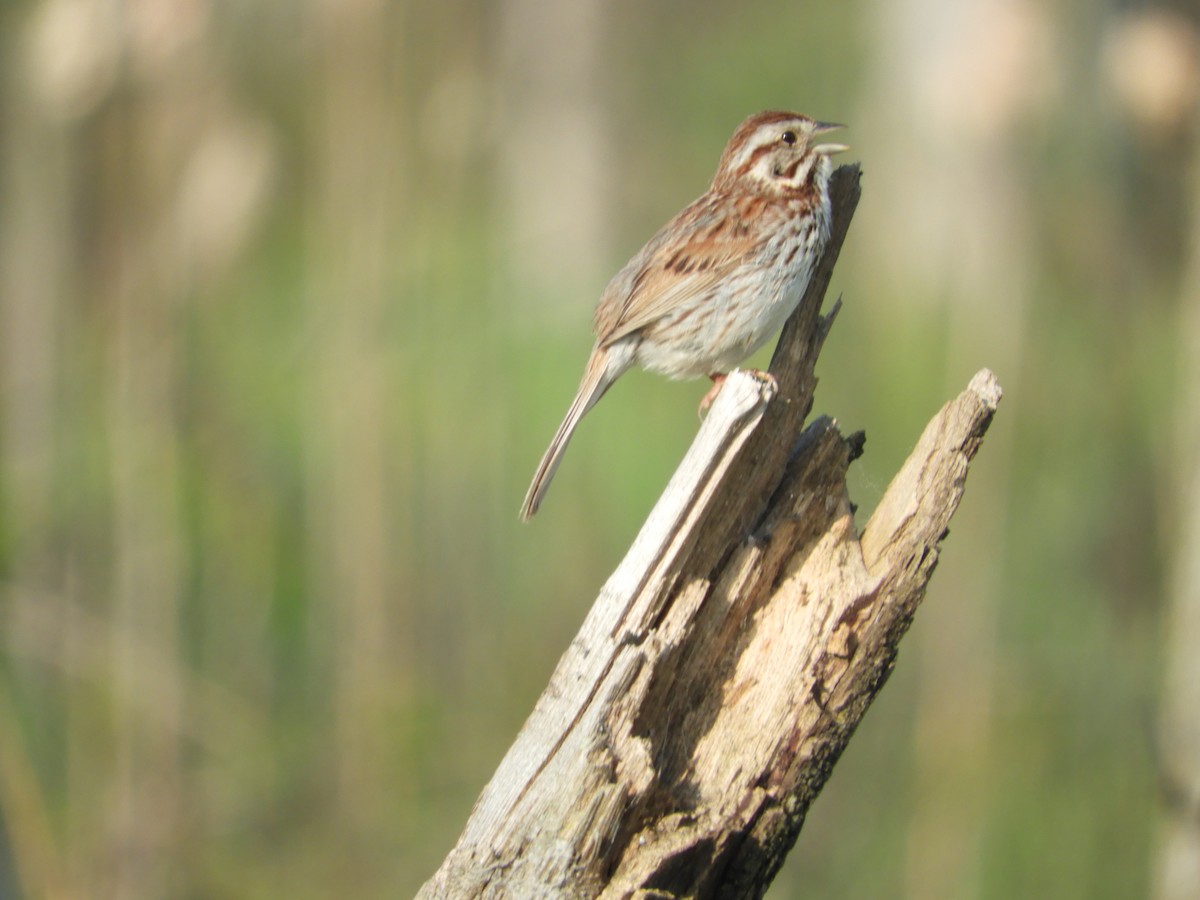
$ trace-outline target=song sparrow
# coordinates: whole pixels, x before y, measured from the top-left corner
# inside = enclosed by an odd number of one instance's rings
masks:
[[[705,407],[729,371],[776,333],[796,306],[830,234],[829,155],[849,149],[842,144],[814,144],[815,137],[840,127],[790,112],[768,111],[751,116],[738,127],[725,148],[709,190],[669,221],[614,277],[599,300],[594,316],[595,343],[576,396],[538,467],[520,513],[525,521],[535,514],[578,422],[618,377],[633,365],[677,379],[709,376],[715,383],[701,407]]]

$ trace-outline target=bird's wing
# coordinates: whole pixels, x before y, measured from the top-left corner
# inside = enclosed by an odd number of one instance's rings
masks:
[[[600,346],[606,346],[653,323],[680,306],[708,292],[757,251],[757,244],[733,203],[720,203],[709,194],[687,207],[658,232],[610,282],[596,308],[594,327]]]

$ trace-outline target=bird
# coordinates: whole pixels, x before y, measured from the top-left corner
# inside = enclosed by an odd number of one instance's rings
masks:
[[[539,463],[521,508],[521,519],[528,522],[538,510],[578,423],[619,377],[634,366],[674,379],[711,378],[714,384],[701,403],[701,413],[714,398],[728,372],[775,335],[799,302],[830,236],[831,210],[829,191],[833,155],[849,149],[845,144],[817,142],[823,134],[845,127],[788,111],[769,110],[749,116],[737,127],[725,147],[708,190],[666,223],[610,281],[596,305],[593,322],[595,340],[575,397]]]

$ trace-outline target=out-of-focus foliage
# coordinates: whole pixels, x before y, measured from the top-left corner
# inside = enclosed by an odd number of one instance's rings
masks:
[[[747,113],[784,106],[843,123],[865,172],[863,201],[834,282],[846,305],[823,354],[817,407],[870,437],[854,476],[855,498],[867,513],[935,408],[987,364],[1007,390],[930,593],[892,679],[818,802],[772,897],[1126,897],[1146,895],[1155,879],[1156,724],[1164,593],[1177,509],[1175,422],[1187,415],[1176,391],[1197,192],[1192,183],[1199,83],[1195,21],[1169,9],[1026,0],[856,0],[843,4],[506,0],[273,2],[24,0],[0,9],[0,895],[35,897],[394,897],[410,895],[450,848],[477,794],[692,436],[701,387],[630,374],[586,419],[538,519],[522,527],[515,516],[528,476],[570,397],[589,346],[590,309],[610,273],[707,182],[726,137]]]

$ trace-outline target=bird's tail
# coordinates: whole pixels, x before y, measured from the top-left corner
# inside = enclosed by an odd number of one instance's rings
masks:
[[[521,520],[528,521],[536,513],[555,473],[572,435],[582,417],[590,410],[627,366],[614,365],[613,357],[605,350],[597,347],[589,357],[588,364],[575,397],[538,466],[521,508]]]

